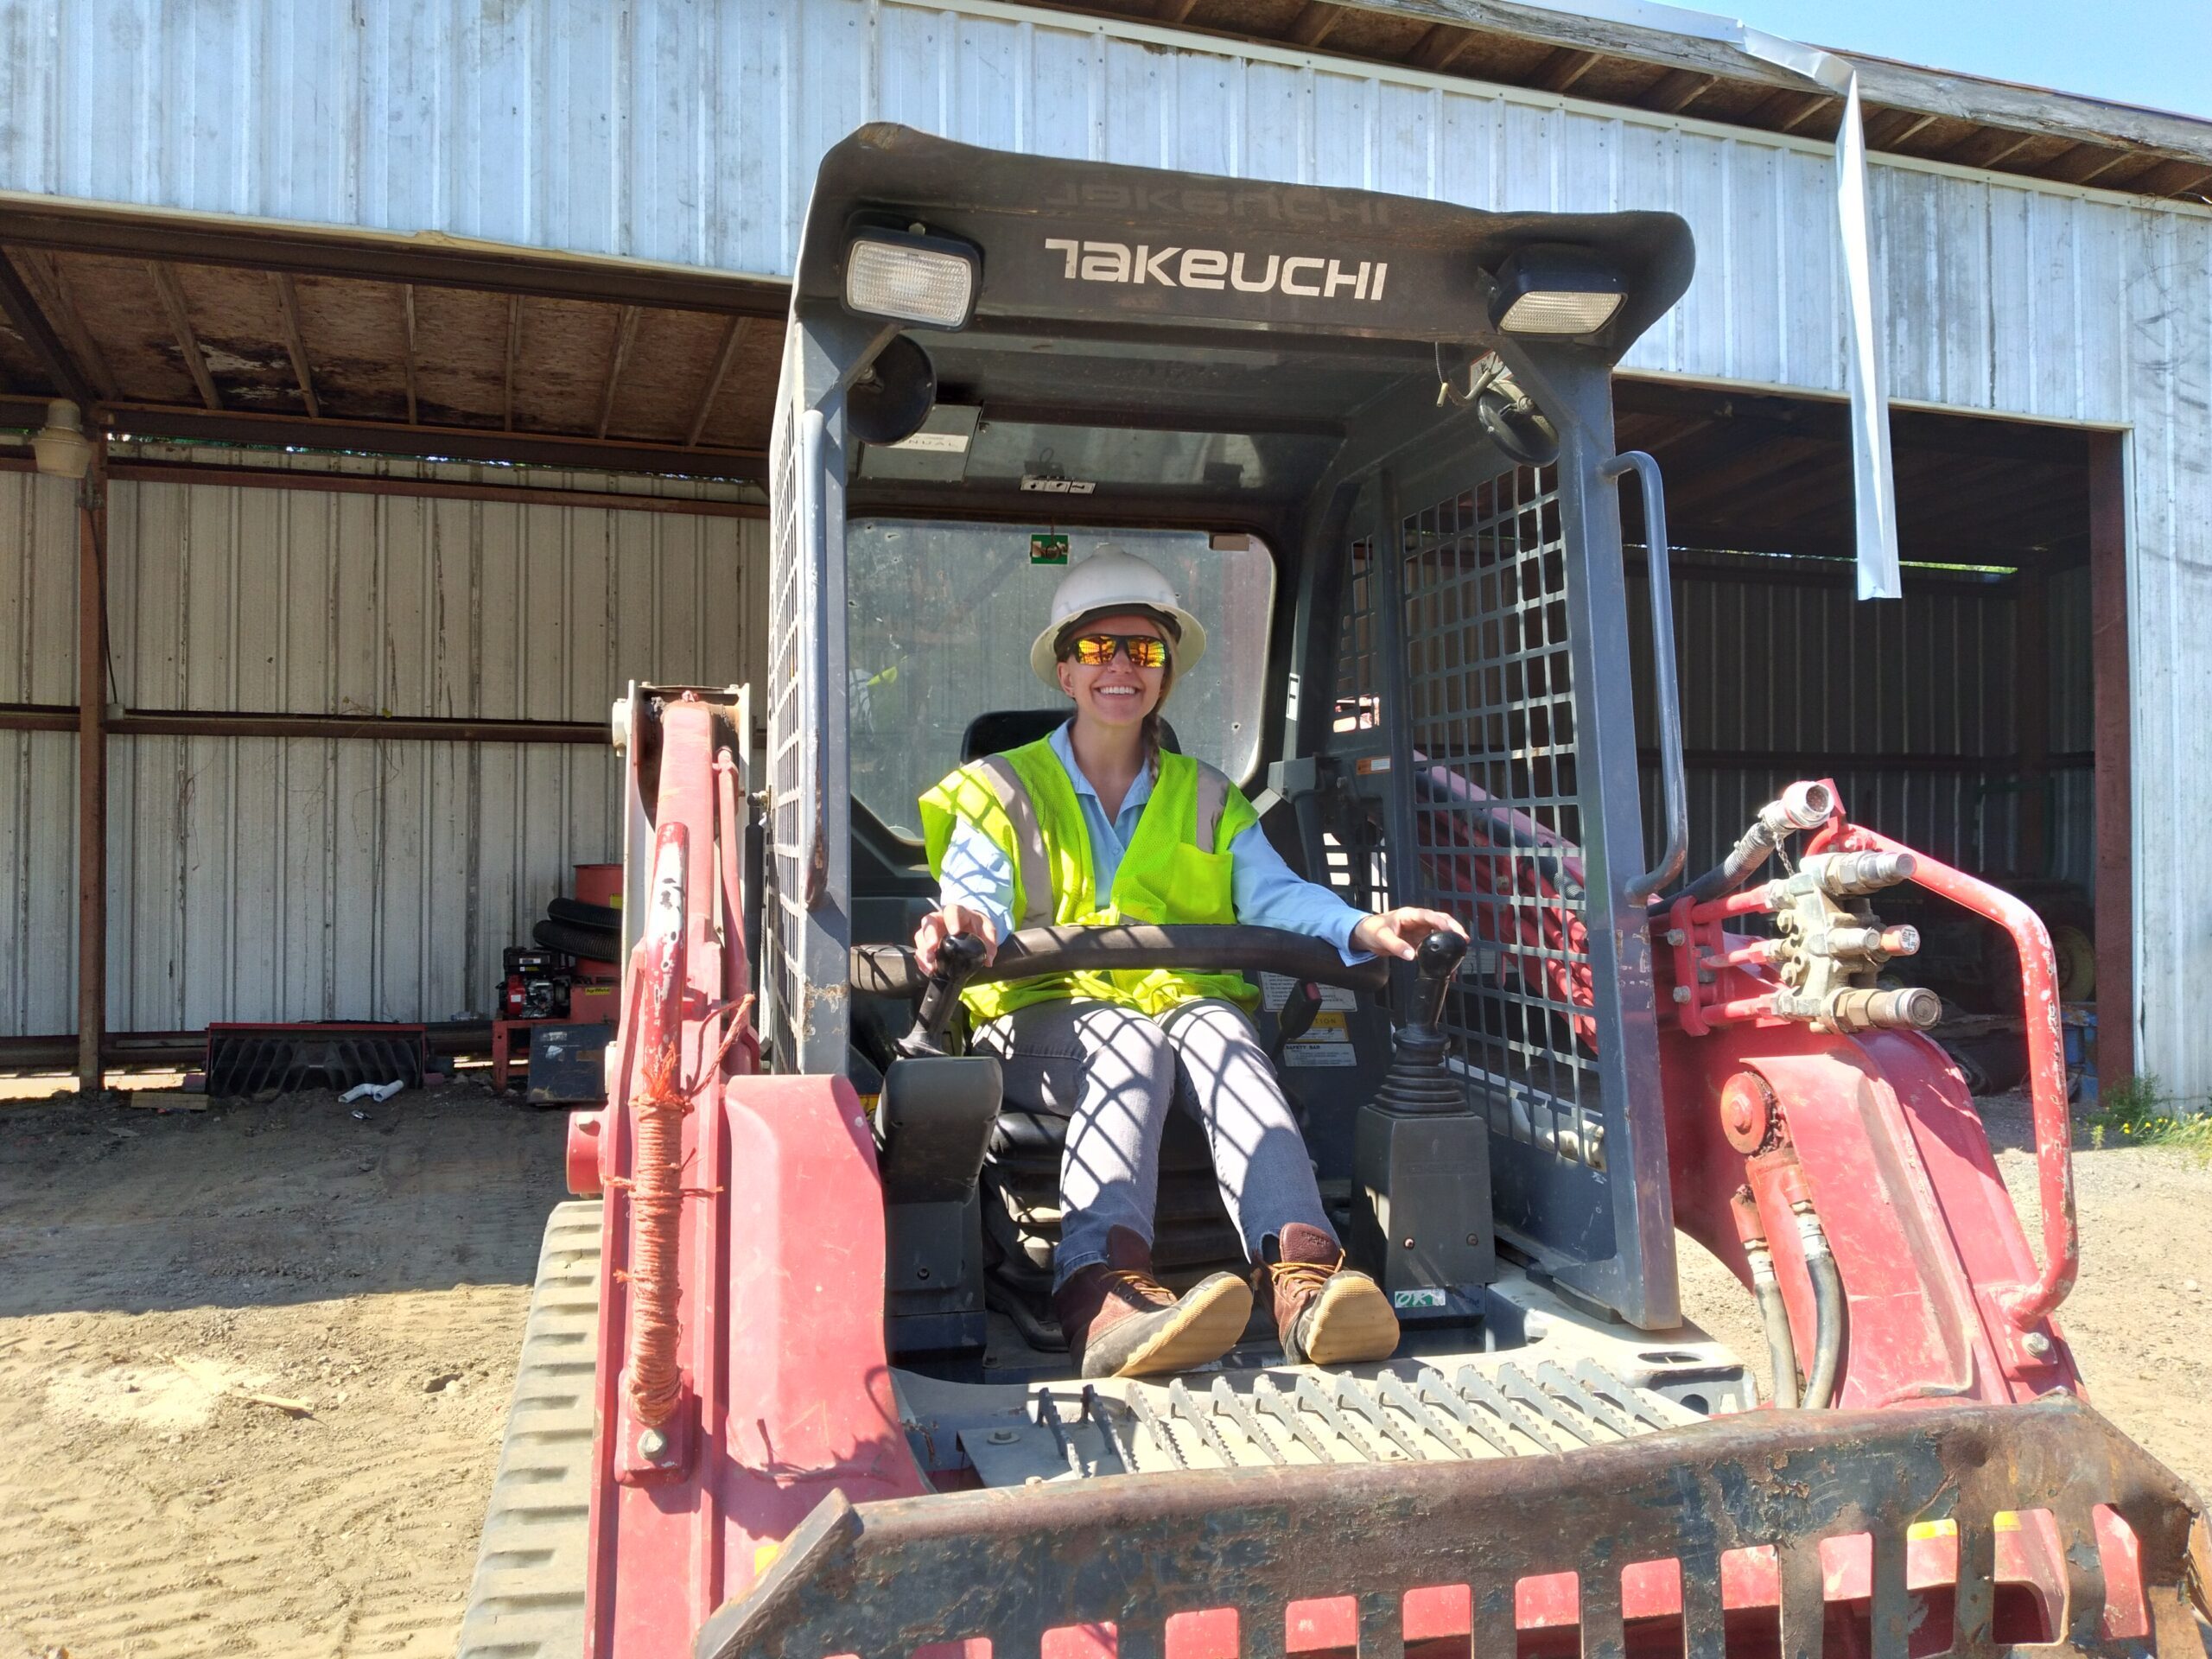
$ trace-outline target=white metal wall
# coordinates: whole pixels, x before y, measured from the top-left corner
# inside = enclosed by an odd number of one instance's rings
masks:
[[[968,0],[925,7],[884,0],[645,0],[531,8],[494,0],[362,0],[343,8],[309,0],[0,0],[0,186],[198,209],[468,235],[774,274],[788,272],[817,157],[860,120],[881,118],[1015,149],[1438,195],[1486,207],[1673,207],[1695,227],[1702,272],[1682,306],[1632,356],[1635,370],[1832,394],[1842,387],[1826,150],[1814,143],[1287,51]],[[1915,403],[2129,427],[2140,1056],[2174,1086],[2212,1090],[2212,1023],[2192,1018],[2186,988],[2212,976],[2212,842],[2190,830],[2212,814],[2212,757],[2196,712],[2212,704],[2212,645],[2193,624],[2212,601],[2212,215],[2190,207],[1878,157],[1873,175],[1892,395]]]
[[[72,733],[0,731],[0,1034],[73,1032],[76,1023],[76,738]],[[0,702],[74,704],[78,536],[73,486],[25,472],[0,472]]]
[[[599,721],[629,677],[716,684],[745,680],[763,625],[753,573],[766,569],[755,520],[588,507],[118,480],[111,498],[111,639],[118,700],[134,709]],[[570,745],[138,735],[111,740],[109,1009],[116,1030],[189,1029],[213,1019],[431,1018],[488,1010],[502,946],[525,942],[548,898],[569,890],[570,865],[620,856],[612,751]],[[0,737],[0,1034],[53,1033],[73,1028],[74,737],[65,733]],[[74,702],[74,529],[68,486],[10,472],[0,483],[0,701]],[[347,469],[487,478],[502,469],[357,462]],[[597,489],[610,480],[550,474],[542,485]]]

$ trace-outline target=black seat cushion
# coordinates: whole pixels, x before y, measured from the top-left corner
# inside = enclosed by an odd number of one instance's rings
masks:
[[[1069,709],[1065,706],[1057,709],[1003,710],[983,713],[972,719],[963,733],[961,754],[962,764],[986,756],[1006,752],[1044,738],[1069,718]],[[1163,718],[1160,722],[1161,747],[1171,753],[1182,753],[1172,728]]]

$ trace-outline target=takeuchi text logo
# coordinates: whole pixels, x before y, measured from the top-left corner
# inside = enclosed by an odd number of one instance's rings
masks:
[[[1045,250],[1064,257],[1063,277],[1070,281],[1256,294],[1277,293],[1292,297],[1351,302],[1376,302],[1382,299],[1389,268],[1388,261],[1350,260],[1316,255],[1250,254],[1242,251],[1046,238]]]

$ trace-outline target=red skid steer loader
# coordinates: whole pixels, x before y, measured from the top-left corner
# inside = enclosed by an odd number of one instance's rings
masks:
[[[626,795],[626,983],[605,1110],[574,1120],[569,1204],[553,1217],[461,1653],[624,1659],[1375,1654],[1904,1659],[2037,1643],[2094,1653],[2198,1654],[2207,1547],[2196,1497],[2093,1411],[2055,1314],[2077,1268],[2064,1075],[2050,943],[2024,904],[1853,823],[1830,783],[1790,784],[1709,873],[1682,881],[1689,842],[1661,477],[1649,455],[1614,453],[1610,372],[1690,281],[1690,233],[1670,214],[1492,214],[1421,200],[987,152],[882,124],[857,130],[823,160],[798,257],[774,440],[765,754],[753,755],[752,690],[636,685],[615,713]],[[963,988],[1035,973],[1170,966],[1243,972],[1340,1233],[1399,1311],[1402,1344],[1380,1364],[1289,1365],[1267,1328],[1192,1376],[1084,1382],[1050,1313],[1062,1120],[964,1042]],[[1255,785],[1263,828],[1292,863],[1356,902],[1449,908],[1470,931],[1394,969],[1255,926],[1032,928],[925,979],[903,944],[932,900],[913,796],[954,766],[1043,734],[1026,646],[1072,542],[1097,536],[1153,557],[1220,629],[1172,711],[1180,737]],[[2026,1007],[2043,1213],[2037,1262],[1962,1082],[1923,1031],[1934,999],[1882,975],[1915,941],[1875,907],[1899,884],[1929,887],[2010,932]],[[1240,1260],[1198,1137],[1177,1116],[1164,1148],[1155,1262],[1176,1287]],[[1772,1391],[1678,1308],[1677,1228],[1736,1269],[1764,1322]],[[1650,671],[1637,683],[1619,486],[1633,480],[1644,548]],[[1640,696],[1660,739],[1649,857],[1635,730]]]

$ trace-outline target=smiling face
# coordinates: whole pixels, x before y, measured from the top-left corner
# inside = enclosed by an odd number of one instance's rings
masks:
[[[1138,669],[1130,663],[1127,651],[1117,649],[1109,663],[1094,668],[1063,657],[1057,665],[1060,687],[1074,700],[1077,719],[1089,719],[1111,728],[1135,727],[1158,706],[1165,691],[1169,671],[1166,668]],[[1084,620],[1077,632],[1157,637],[1173,645],[1172,638],[1154,617],[1128,612]]]

